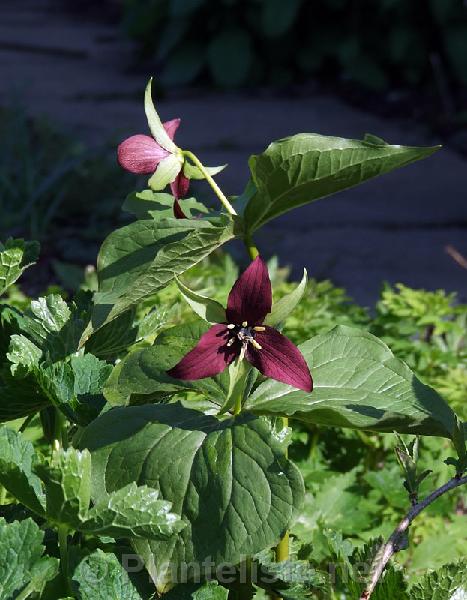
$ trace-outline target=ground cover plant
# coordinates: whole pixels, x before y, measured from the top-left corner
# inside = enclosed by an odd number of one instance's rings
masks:
[[[18,293],[17,281],[39,256],[38,242],[9,238],[0,247],[0,419],[4,424],[0,429],[0,598],[147,599],[160,596],[171,598],[240,598],[393,599],[463,598],[467,588],[464,500],[467,460],[465,436],[466,327],[467,308],[445,293],[386,286],[373,314],[349,301],[342,290],[307,277],[293,284],[274,260],[266,262],[254,244],[254,234],[262,225],[287,211],[428,156],[438,149],[391,145],[371,134],[360,141],[303,133],[275,142],[249,162],[251,177],[241,197],[227,197],[213,178],[223,167],[206,167],[192,151],[179,149],[173,139],[180,120],[161,121],[154,106],[149,81],[144,98],[150,134],[137,133],[120,143],[117,157],[123,170],[150,176],[147,189],[129,194],[122,206],[135,220],[111,233],[102,244],[97,261],[97,278],[91,273],[72,297],[56,291],[31,301]],[[207,181],[221,205],[214,211],[188,195],[192,178]],[[234,238],[244,241],[246,261],[242,270],[220,248]]]

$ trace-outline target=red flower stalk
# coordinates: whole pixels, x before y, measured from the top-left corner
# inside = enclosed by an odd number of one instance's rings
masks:
[[[195,380],[213,376],[221,372],[238,357],[246,359],[265,376],[311,393],[313,386],[311,375],[306,361],[296,346],[287,338],[275,329],[262,324],[266,316],[272,309],[272,295],[271,284],[266,264],[261,258],[257,257],[235,283],[229,295],[226,313],[227,323],[213,325],[201,338],[196,346],[175,366],[167,372],[172,377],[184,380]]]

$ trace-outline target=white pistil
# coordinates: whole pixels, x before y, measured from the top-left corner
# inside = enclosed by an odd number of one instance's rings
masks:
[[[247,321],[243,321],[242,323],[242,327],[246,327],[248,326],[248,322]]]
[[[234,329],[236,327],[235,324],[228,324],[227,327],[229,329]]]

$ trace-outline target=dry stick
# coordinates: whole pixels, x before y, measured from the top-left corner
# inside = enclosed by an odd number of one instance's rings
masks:
[[[456,476],[439,488],[433,492],[423,500],[413,506],[391,535],[386,544],[381,547],[374,559],[370,568],[371,578],[365,590],[361,595],[360,600],[368,600],[373,592],[387,564],[393,555],[405,547],[404,542],[408,528],[414,519],[428,506],[443,494],[455,488],[467,483],[467,476],[462,477]]]
[[[456,248],[451,245],[447,245],[445,248],[445,252],[453,258],[453,260],[459,264],[462,268],[467,269],[467,258],[464,257],[460,252],[456,250]]]

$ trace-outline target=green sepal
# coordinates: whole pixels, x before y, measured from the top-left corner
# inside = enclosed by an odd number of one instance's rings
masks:
[[[272,305],[272,311],[265,317],[264,324],[272,327],[276,327],[284,323],[287,317],[290,315],[301,300],[305,292],[307,283],[307,272],[304,268],[304,273],[300,282],[295,289]]]
[[[220,324],[226,322],[226,315],[225,308],[218,302],[195,292],[186,286],[176,277],[176,282],[184,300],[187,302],[195,313],[207,322]]]

